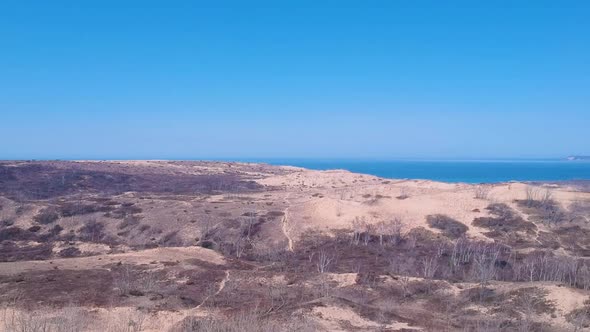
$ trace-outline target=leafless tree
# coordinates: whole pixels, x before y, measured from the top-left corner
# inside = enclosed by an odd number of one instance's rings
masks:
[[[482,288],[487,285],[487,283],[495,277],[496,273],[496,267],[495,265],[500,253],[500,249],[496,247],[483,247],[474,255],[474,263],[476,278]]]
[[[200,240],[203,241],[209,238],[211,235],[213,224],[213,218],[208,214],[204,214],[202,218],[201,227],[201,233]]]
[[[384,244],[384,237],[386,236],[387,232],[387,224],[383,221],[379,221],[375,226],[376,231],[379,238],[379,243],[382,247]]]
[[[430,257],[424,257],[422,260],[422,276],[426,279],[432,279],[435,275],[439,267],[438,261],[438,257],[434,256]]]
[[[365,232],[363,232],[362,237],[362,241],[365,246],[367,246],[369,243],[372,237],[372,234],[374,230],[374,226],[369,224],[365,226]]]
[[[400,273],[401,272],[399,259],[397,257],[393,256],[388,258],[389,266],[389,270],[390,274],[395,275],[399,275]]]
[[[407,276],[401,276],[398,278],[398,282],[399,282],[402,289],[402,292],[404,297],[408,297],[410,294],[409,286],[410,284],[410,278]]]
[[[479,318],[477,318],[473,327],[472,327],[474,332],[499,332],[504,330],[501,328],[502,324],[502,320],[497,318],[492,317],[490,318],[485,319]],[[465,331],[471,331],[471,329],[465,329]]]
[[[537,263],[534,257],[530,256],[527,256],[523,261],[523,267],[525,274],[526,278],[530,281],[534,281],[536,276],[537,270]]]
[[[462,237],[453,242],[453,246],[451,250],[450,258],[450,265],[452,270],[455,271],[458,267],[470,262],[473,254],[475,250],[475,246],[470,243],[466,238]]]
[[[330,279],[326,277],[328,276],[322,275],[320,278],[319,283],[320,293],[322,297],[327,297],[331,296],[332,288],[333,288]]]
[[[256,222],[256,214],[255,209],[254,211],[247,213],[247,214],[241,221],[241,231],[248,241],[250,239],[252,233],[252,229]]]
[[[410,248],[415,248],[417,240],[417,237],[415,233],[410,232],[407,237],[406,239],[407,247]]]
[[[241,257],[245,251],[246,250],[247,238],[244,234],[239,234],[235,239],[233,243],[234,252],[236,256],[237,259],[241,258]]]
[[[395,216],[385,225],[388,230],[387,232],[390,234],[390,240],[393,245],[396,245],[400,243],[404,237],[404,229],[405,227],[400,217]]]
[[[583,265],[578,269],[577,273],[578,277],[577,279],[580,286],[585,290],[590,290],[590,269],[587,265]]]
[[[357,245],[360,243],[362,235],[366,230],[366,224],[365,219],[364,217],[360,217],[356,216],[352,223],[353,231],[352,244]]]
[[[3,205],[1,201],[0,202],[0,223],[6,222],[5,221],[7,218],[8,220],[9,213],[8,208]],[[0,225],[1,226],[3,226],[4,225]]]
[[[317,256],[318,258],[316,264],[317,269],[319,273],[327,273],[330,268],[332,264],[335,259],[334,255],[329,253],[326,249],[321,249],[318,254]]]

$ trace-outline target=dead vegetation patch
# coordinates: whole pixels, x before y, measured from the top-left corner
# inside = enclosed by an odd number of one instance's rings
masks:
[[[59,219],[59,215],[58,210],[54,207],[49,207],[40,211],[34,218],[35,222],[39,223],[40,224],[49,224],[54,222],[58,220]]]
[[[11,262],[29,260],[44,260],[49,258],[52,254],[53,245],[51,243],[31,244],[20,244],[10,241],[5,241],[0,243],[0,262]]]
[[[259,191],[264,187],[251,180],[245,180],[237,173],[192,175],[183,173],[139,173],[124,165],[112,164],[93,164],[39,161],[15,163],[11,165],[0,164],[0,194],[18,201],[41,199],[45,199],[81,193],[100,193],[104,195],[114,195],[126,192],[138,192],[164,194],[187,195],[206,193],[243,193]]]
[[[526,221],[508,206],[501,203],[495,203],[489,205],[486,209],[493,215],[489,217],[479,217],[474,219],[473,224],[475,226],[485,228],[491,230],[483,234],[487,236],[501,241],[506,244],[516,248],[531,247],[535,247],[536,244],[533,238],[536,234],[537,227],[533,222]]]
[[[445,215],[438,214],[436,215],[430,215],[426,217],[428,223],[430,227],[435,228],[441,230],[444,235],[452,239],[458,238],[462,236],[467,232],[468,228],[467,226],[460,222]]]
[[[70,304],[74,298],[79,305],[94,306],[106,306],[115,298],[112,285],[112,275],[108,270],[96,269],[94,270],[58,270],[38,271],[22,273],[16,276],[0,276],[0,289],[4,290],[0,294],[0,302],[5,303],[13,298],[14,294],[19,294],[24,307],[35,308],[41,305],[60,308]]]

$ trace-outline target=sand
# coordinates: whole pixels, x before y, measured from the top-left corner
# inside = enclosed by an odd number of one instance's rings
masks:
[[[217,265],[221,265],[225,264],[225,260],[222,255],[212,250],[206,249],[199,247],[176,247],[174,248],[159,248],[116,254],[109,254],[86,257],[67,258],[55,259],[44,261],[32,261],[6,262],[0,263],[0,275],[11,275],[31,271],[39,271],[55,269],[81,270],[88,269],[92,269],[115,263],[132,264],[138,265],[145,264],[150,264],[152,268],[156,268],[161,267],[164,262],[186,262],[184,261],[195,259]]]

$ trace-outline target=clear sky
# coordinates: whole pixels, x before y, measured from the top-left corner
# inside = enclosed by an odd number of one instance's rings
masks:
[[[4,0],[0,2],[0,159],[87,158],[244,158],[248,157],[428,158],[560,157],[572,154],[590,154],[590,1],[342,1],[118,1],[48,1]]]

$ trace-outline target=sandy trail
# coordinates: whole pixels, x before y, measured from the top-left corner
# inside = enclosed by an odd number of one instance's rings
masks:
[[[224,279],[222,279],[216,292],[212,294],[207,296],[195,309],[198,309],[202,307],[209,299],[214,297],[218,295],[225,287],[226,283],[229,281],[230,275],[230,270],[226,270]]]
[[[288,208],[284,210],[285,214],[285,215],[282,222],[282,230],[284,234],[288,241],[288,250],[292,252],[293,252],[293,241],[291,237],[289,236],[288,227]]]
[[[290,198],[291,194],[288,194],[285,198],[286,203],[287,201],[287,206],[284,210],[284,216],[282,220],[282,226],[281,228],[284,235],[287,238],[288,242],[288,250],[292,252],[294,251],[293,240],[290,236],[289,233],[289,208],[291,204]]]

